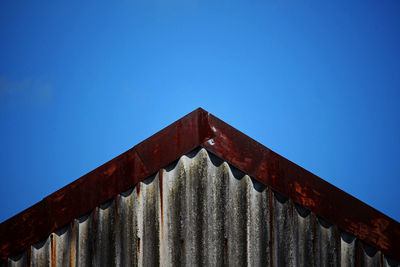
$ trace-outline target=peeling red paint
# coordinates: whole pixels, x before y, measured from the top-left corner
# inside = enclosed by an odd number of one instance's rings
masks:
[[[59,228],[88,212],[122,192],[136,186],[137,194],[140,194],[140,182],[190,151],[200,146],[223,159],[265,185],[309,209],[317,215],[380,250],[387,255],[400,261],[400,224],[376,210],[279,155],[227,124],[202,109],[197,109],[124,153],[57,191],[21,213],[0,224],[0,261],[11,255],[22,251]]]

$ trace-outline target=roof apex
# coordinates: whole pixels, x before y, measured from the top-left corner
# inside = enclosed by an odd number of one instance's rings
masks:
[[[198,108],[120,155],[45,198],[38,203],[0,224],[0,259],[4,259],[23,250],[44,238],[52,232],[86,213],[120,193],[134,186],[181,156],[198,147],[202,147],[221,158],[265,185],[312,211],[322,218],[380,250],[387,255],[400,261],[400,224],[387,216],[302,168],[279,155],[264,146],[201,108]],[[92,195],[87,192],[98,192]]]

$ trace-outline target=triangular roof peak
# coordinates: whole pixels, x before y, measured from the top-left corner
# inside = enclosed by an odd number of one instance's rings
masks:
[[[54,231],[122,192],[134,186],[185,154],[198,147],[202,147],[221,158],[265,185],[312,211],[317,215],[367,243],[377,248],[387,255],[400,261],[400,224],[392,219],[306,170],[284,158],[201,108],[199,108],[115,158],[45,198],[38,203],[6,221],[0,224],[0,259],[4,259],[23,250],[44,238]]]

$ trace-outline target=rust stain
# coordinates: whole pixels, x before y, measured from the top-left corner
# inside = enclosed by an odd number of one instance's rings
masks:
[[[351,232],[353,234],[356,236],[357,236],[362,239],[365,239],[368,235],[370,232],[367,225],[361,222],[355,222],[349,219],[345,218],[344,221],[348,224],[348,228]]]
[[[138,183],[137,182],[136,187],[137,196],[140,197],[140,183]]]
[[[389,225],[389,223],[386,219],[382,218],[376,218],[371,220],[372,224],[373,225],[381,232],[385,231]]]
[[[376,219],[372,219],[371,222],[374,227],[375,228],[371,229],[371,232],[376,234],[377,238],[376,239],[376,243],[384,249],[389,249],[391,244],[390,240],[387,237],[384,233],[389,225],[389,222],[383,218],[374,218]]]
[[[56,252],[56,236],[53,234],[50,235],[51,241],[51,266],[53,267],[57,267]]]
[[[104,171],[104,174],[108,176],[110,176],[116,171],[117,167],[115,165],[111,165],[109,168]]]
[[[70,223],[71,225],[71,234],[70,251],[70,267],[74,267],[76,266],[75,261],[76,263],[76,233],[75,224],[75,220]]]
[[[372,219],[372,227],[362,222],[355,222],[346,218],[345,217],[344,221],[348,224],[348,228],[350,232],[361,239],[366,239],[367,237],[375,243],[380,249],[384,249],[386,250],[390,248],[391,243],[387,236],[383,233],[389,225],[389,222],[382,218]]]
[[[310,197],[307,192],[309,190],[305,187],[302,187],[299,183],[295,181],[294,183],[294,187],[295,191],[298,195],[300,199],[301,203],[300,204],[306,207],[311,207],[311,208],[316,206],[316,204],[313,198]]]

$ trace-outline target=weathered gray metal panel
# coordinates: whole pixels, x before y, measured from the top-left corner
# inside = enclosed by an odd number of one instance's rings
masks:
[[[339,266],[340,260],[340,253],[341,251],[337,249],[340,235],[338,233],[336,227],[324,221],[318,217],[316,227],[316,238],[317,242],[316,247],[316,256],[315,258],[317,266]]]
[[[293,209],[291,201],[275,193],[272,200],[273,206],[272,208],[273,212],[272,228],[273,236],[273,261],[274,265],[279,266],[295,266],[296,260],[295,253],[294,230]]]
[[[314,254],[315,252],[314,247],[315,233],[314,229],[315,223],[315,216],[304,208],[298,205],[294,205],[294,211],[292,208],[292,212],[294,219],[294,224],[293,228],[294,234],[294,243],[295,261],[297,266],[316,266]]]
[[[158,175],[149,178],[140,184],[140,193],[138,197],[138,223],[138,232],[140,240],[139,243],[139,266],[158,266],[160,263],[160,215],[161,211],[160,207],[160,196],[159,179]]]
[[[31,266],[34,267],[45,267],[50,266],[51,258],[51,245],[50,247],[51,242],[51,238],[49,236],[48,238],[44,240],[33,245],[31,249]]]
[[[362,261],[362,266],[368,267],[371,266],[381,266],[383,262],[383,258],[380,252],[373,248],[365,244],[363,244]]]
[[[116,252],[116,241],[115,239],[116,235],[115,233],[116,229],[115,220],[116,216],[115,211],[115,201],[110,201],[103,204],[98,208],[96,210],[96,219],[94,225],[96,228],[95,232],[94,249],[94,266],[116,266],[117,261]]]
[[[138,220],[137,216],[138,212],[138,200],[136,192],[136,189],[132,189],[123,193],[118,196],[118,217],[117,240],[118,244],[117,245],[118,250],[117,257],[119,261],[118,264],[120,266],[138,266],[138,245],[139,241],[138,236]]]
[[[76,220],[75,219],[76,239],[75,238],[76,246],[76,266],[83,267],[87,267],[92,266],[93,250],[93,241],[94,237],[93,233],[92,220],[93,213],[90,213]]]
[[[72,231],[70,224],[58,230],[54,233],[51,236],[51,237],[53,241],[53,246],[52,251],[56,252],[55,253],[55,260],[56,266],[71,266],[70,261],[71,263],[71,251],[75,250],[71,248],[72,238]]]
[[[248,179],[247,185],[248,197],[248,206],[247,237],[247,266],[268,266],[270,263],[270,246],[269,242],[270,240],[269,225],[268,192],[264,187],[262,191],[257,188],[253,188],[258,186]]]
[[[181,159],[155,174],[132,189],[124,192],[68,225],[60,229],[41,242],[34,245],[27,251],[9,259],[8,266],[28,266],[28,261],[34,266],[225,266],[396,266],[399,264],[392,261],[348,234],[340,232],[335,225],[331,225],[307,210],[256,182],[250,177],[211,155],[206,150],[202,149]]]
[[[14,257],[9,258],[8,265],[8,266],[13,267],[23,267],[27,266],[27,253],[30,251],[25,251],[25,252],[14,256]]]
[[[341,266],[346,267],[356,266],[355,265],[356,251],[356,239],[348,233],[342,232],[340,242],[341,240]]]

